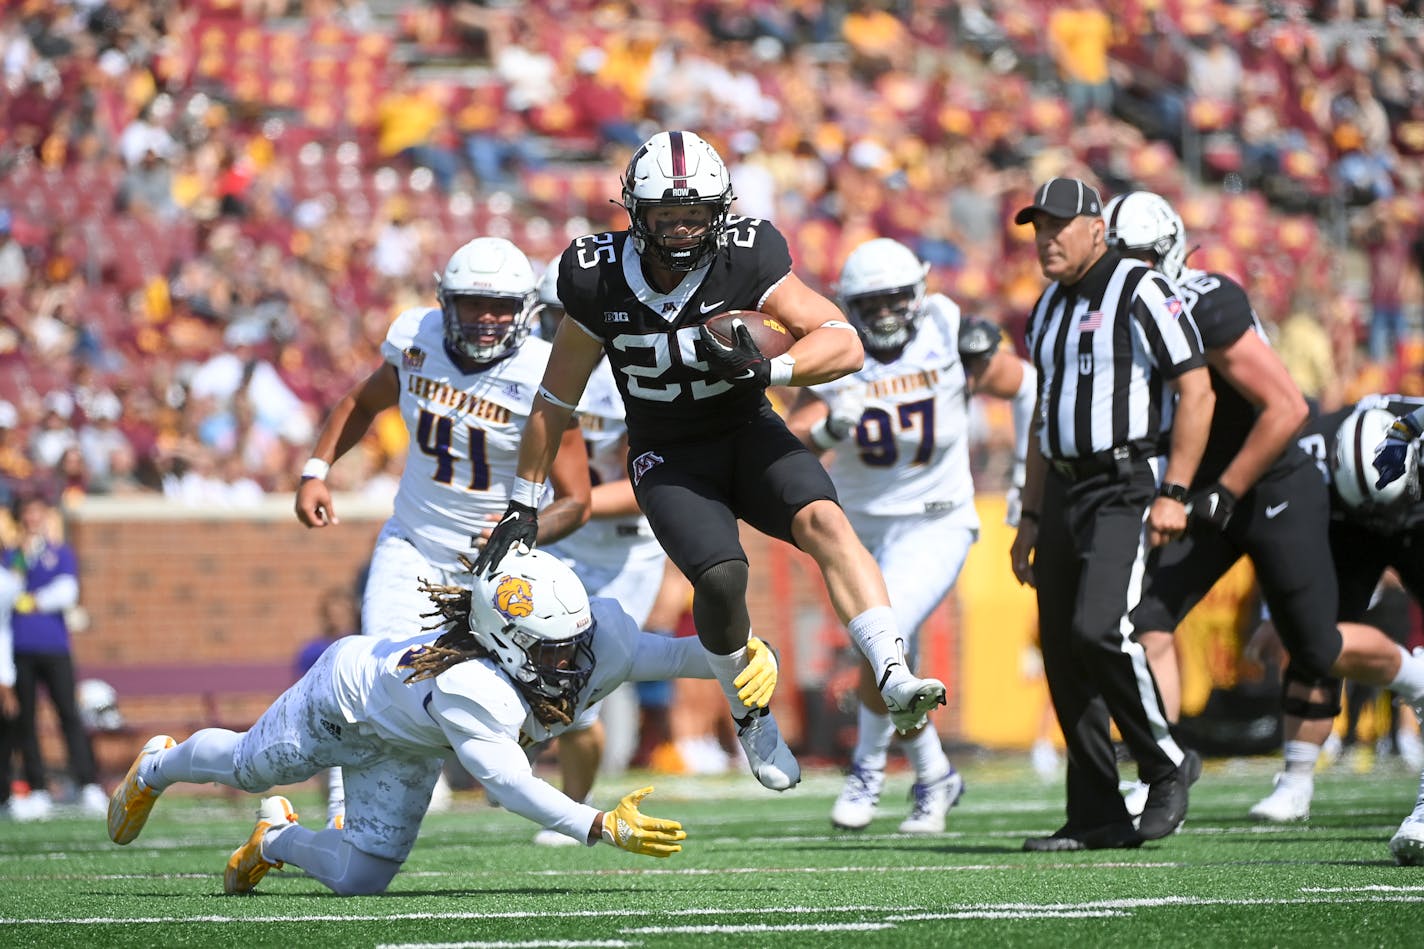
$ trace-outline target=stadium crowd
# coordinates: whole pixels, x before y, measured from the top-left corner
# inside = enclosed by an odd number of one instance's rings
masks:
[[[930,285],[1020,337],[1023,318],[1042,286],[1029,228],[1009,221],[1036,182],[1058,173],[1084,175],[1109,195],[1140,186],[1171,198],[1200,244],[1192,265],[1233,274],[1246,285],[1300,388],[1330,409],[1371,391],[1424,392],[1420,226],[1424,219],[1424,43],[1417,3],[1175,0],[1056,4],[1046,0],[632,3],[561,0],[529,5],[464,0],[414,7],[360,0],[22,0],[0,14],[0,479],[59,483],[66,503],[91,493],[160,492],[187,503],[232,504],[292,489],[322,412],[374,362],[388,322],[408,304],[434,301],[432,274],[455,246],[478,234],[510,237],[535,260],[554,257],[571,237],[622,221],[609,201],[629,150],[656,128],[697,128],[728,157],[741,214],[773,217],[789,237],[799,273],[828,291],[849,249],[873,235],[900,239],[933,266]],[[389,498],[405,451],[403,425],[388,419],[332,474],[333,486]],[[1008,469],[1007,416],[981,406],[979,472],[996,488]]]

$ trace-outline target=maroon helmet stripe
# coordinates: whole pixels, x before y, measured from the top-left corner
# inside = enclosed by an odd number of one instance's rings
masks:
[[[673,188],[686,188],[688,175],[685,149],[682,131],[670,131],[669,136],[672,152],[671,156],[672,164]]]

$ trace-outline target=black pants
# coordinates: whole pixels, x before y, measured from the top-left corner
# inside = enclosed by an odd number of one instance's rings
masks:
[[[1424,525],[1388,533],[1346,521],[1335,521],[1330,525],[1330,546],[1339,580],[1340,620],[1348,622],[1360,622],[1368,610],[1374,591],[1385,568],[1392,567],[1397,571],[1405,588],[1420,602],[1424,604]]]
[[[1128,616],[1137,599],[1147,553],[1144,523],[1157,483],[1149,460],[1133,461],[1130,472],[1098,474],[1072,483],[1053,470],[1047,471],[1034,564],[1045,675],[1068,751],[1067,786],[1067,826],[1083,830],[1129,820],[1118,786],[1118,773],[1110,733],[1110,716],[1136,760],[1143,780],[1152,782],[1172,773],[1183,754],[1171,737],[1157,687],[1140,646],[1131,639]]]
[[[67,749],[69,770],[77,788],[97,782],[97,772],[90,744],[77,709],[75,679],[71,657],[67,654],[18,653],[14,656],[16,669],[16,692],[20,708],[18,740],[22,758],[24,777],[32,789],[41,790],[47,786],[46,771],[41,754],[37,727],[38,685],[43,683],[58,716]]]
[[[1339,587],[1329,537],[1329,494],[1317,470],[1306,463],[1273,470],[1240,499],[1226,530],[1193,522],[1186,537],[1163,548],[1149,573],[1142,600],[1131,618],[1137,631],[1172,631],[1241,555],[1250,555],[1263,595],[1282,640],[1290,654],[1292,670],[1303,680],[1328,678],[1343,645],[1337,625]],[[1365,594],[1365,604],[1385,564],[1375,566]]]

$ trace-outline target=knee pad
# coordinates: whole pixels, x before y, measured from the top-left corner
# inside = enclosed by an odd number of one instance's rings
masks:
[[[1313,677],[1301,670],[1297,670],[1292,662],[1284,674],[1282,709],[1285,714],[1307,720],[1333,719],[1341,712],[1342,679],[1329,677]],[[1321,689],[1328,691],[1328,699],[1317,701],[1291,694],[1291,684],[1310,690]]]
[[[741,645],[750,623],[746,600],[749,572],[747,562],[740,560],[727,560],[708,568],[694,581],[693,617],[700,639],[711,651],[729,653]]]

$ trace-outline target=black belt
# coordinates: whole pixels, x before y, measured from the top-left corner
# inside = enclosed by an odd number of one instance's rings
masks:
[[[1131,476],[1134,461],[1152,457],[1162,453],[1152,442],[1136,442],[1084,456],[1049,460],[1049,465],[1061,476],[1070,482],[1111,473],[1122,480]]]

